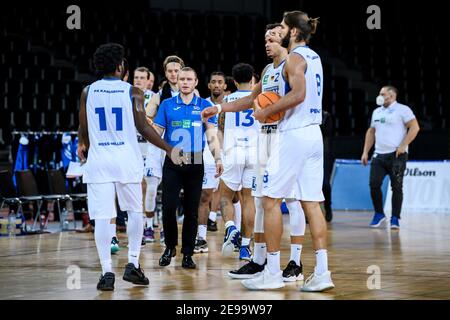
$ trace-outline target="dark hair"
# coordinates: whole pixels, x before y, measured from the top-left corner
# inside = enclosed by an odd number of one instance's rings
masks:
[[[197,73],[193,68],[189,67],[182,67],[184,68],[180,69],[180,72],[193,72],[195,75],[196,79],[198,79]]]
[[[399,92],[397,88],[391,85],[388,85],[383,87],[387,89],[385,90],[392,91],[394,92],[397,97]]]
[[[136,71],[141,72],[146,72],[147,74],[147,79],[150,79],[150,70],[146,67],[139,67],[135,69],[135,73]]]
[[[124,74],[126,74],[129,70],[129,64],[126,58],[123,58]]]
[[[265,31],[267,31],[273,29],[277,27],[279,27],[283,26],[279,23],[274,23],[270,24],[267,24],[266,27]]]
[[[180,57],[173,55],[171,56],[167,56],[164,61],[163,64],[164,70],[166,71],[167,64],[172,63],[176,63],[180,64],[182,68],[185,66],[184,62]]]
[[[102,76],[116,72],[118,66],[121,65],[124,60],[124,48],[122,45],[115,43],[108,43],[102,45],[96,49],[93,57],[93,61],[96,72]]]
[[[306,12],[299,11],[293,11],[289,12],[285,12],[283,17],[284,21],[289,28],[297,28],[299,31],[299,35],[298,33],[296,41],[300,41],[304,40],[307,44],[310,41],[311,35],[315,34],[319,22],[318,19],[320,18],[309,18]]]
[[[232,67],[232,75],[234,79],[237,83],[247,83],[251,82],[254,71],[253,67],[251,65],[244,63],[239,63]]]
[[[225,78],[225,82],[227,87],[226,91],[231,91],[229,92],[233,93],[238,90],[234,82],[234,78],[230,76],[226,76]]]
[[[258,83],[260,80],[260,75],[256,73],[253,73],[253,77],[255,78],[255,83]]]
[[[219,71],[215,71],[210,74],[209,82],[210,82],[213,76],[221,76],[225,79],[223,80],[226,80],[226,76],[223,72]]]

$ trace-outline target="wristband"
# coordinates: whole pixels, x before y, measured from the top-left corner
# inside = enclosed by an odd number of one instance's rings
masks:
[[[220,114],[222,112],[222,108],[221,104],[217,104],[216,106],[218,110],[217,114]]]

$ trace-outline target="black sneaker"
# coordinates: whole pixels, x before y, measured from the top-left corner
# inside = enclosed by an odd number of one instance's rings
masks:
[[[216,221],[212,221],[212,220],[208,218],[207,225],[207,230],[210,231],[214,232],[218,230],[217,226],[217,222]]]
[[[235,270],[228,272],[228,274],[231,278],[236,279],[248,279],[253,278],[259,275],[264,269],[264,265],[260,265],[256,263],[252,260],[237,270]]]
[[[300,266],[299,266],[292,260],[291,260],[283,271],[282,275],[283,277],[283,281],[288,282],[293,282],[304,279],[304,277],[302,273],[303,267],[301,261],[300,262]]]
[[[102,274],[97,285],[97,289],[103,291],[113,291],[114,289],[115,277],[114,273],[108,272],[103,275]]]
[[[196,241],[194,251],[194,253],[207,253],[209,249],[208,250],[208,245],[206,241],[206,240],[199,238]]]
[[[140,267],[136,268],[133,263],[128,263],[125,268],[125,271],[123,276],[123,280],[130,282],[137,285],[147,285],[149,284],[149,280],[145,275],[143,271]]]

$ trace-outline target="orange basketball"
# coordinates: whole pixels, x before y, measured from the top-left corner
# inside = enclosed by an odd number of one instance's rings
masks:
[[[262,93],[258,95],[257,99],[259,106],[263,109],[273,104],[281,98],[277,93],[269,91],[267,92],[262,92]],[[280,121],[284,116],[286,112],[279,112],[277,113],[272,115],[268,117],[264,123],[272,123]]]

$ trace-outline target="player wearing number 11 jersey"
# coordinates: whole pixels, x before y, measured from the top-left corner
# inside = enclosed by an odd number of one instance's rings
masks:
[[[95,220],[95,240],[102,268],[102,274],[97,285],[97,290],[108,291],[114,290],[115,275],[112,271],[110,244],[112,236],[109,225],[112,218],[116,217],[115,199],[117,195],[121,210],[128,213],[127,233],[129,242],[128,263],[125,268],[123,280],[140,285],[149,285],[149,280],[145,276],[138,262],[139,258],[143,228],[143,212],[141,187],[143,164],[136,136],[136,129],[147,140],[164,150],[178,162],[177,151],[172,149],[146,121],[144,106],[144,97],[142,91],[121,80],[124,74],[124,49],[120,44],[109,43],[99,47],[94,54],[94,64],[97,71],[103,78],[87,87],[81,93],[79,119],[79,138],[78,155],[82,161],[86,162],[83,180],[87,185],[88,202],[90,218]]]

